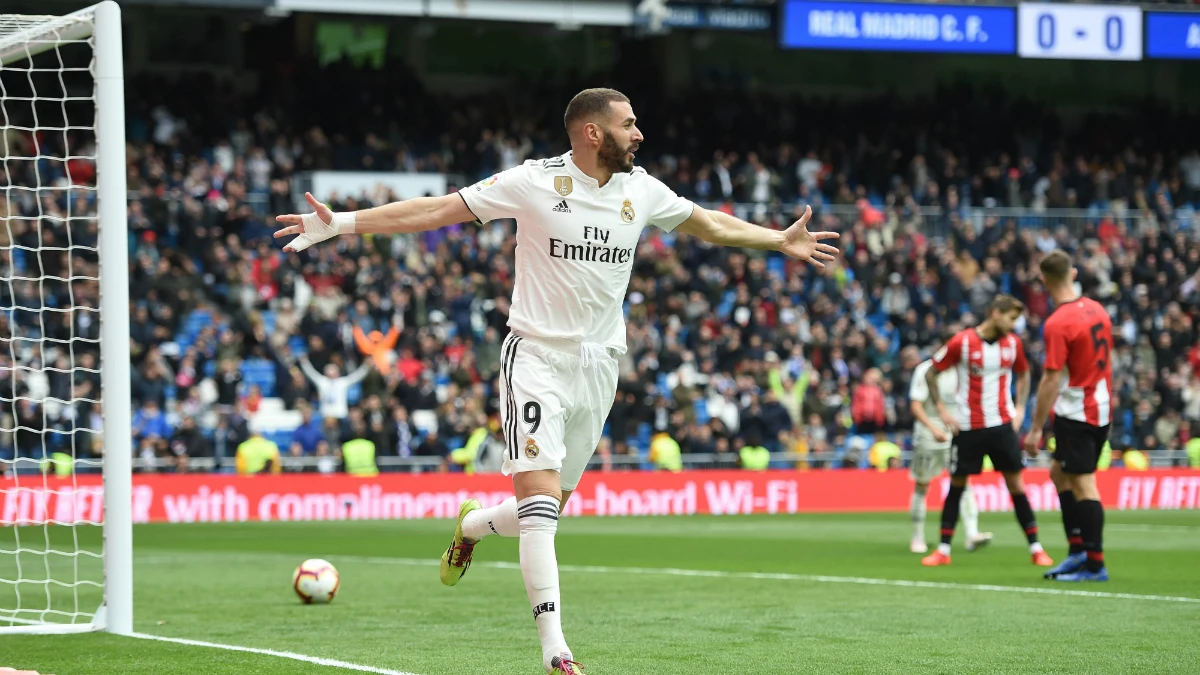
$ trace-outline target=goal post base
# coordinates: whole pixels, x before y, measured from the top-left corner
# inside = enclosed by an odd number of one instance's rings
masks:
[[[8,625],[0,626],[0,638],[13,635],[61,635],[86,633],[102,631],[103,628],[93,623],[81,624],[57,624],[32,621],[25,625]],[[5,618],[3,622],[23,623],[24,620]]]
[[[0,638],[11,635],[64,635],[104,631],[108,629],[108,613],[106,605],[102,604],[92,616],[92,621],[84,623],[60,623],[48,622],[41,619],[26,619],[7,615],[5,610],[0,609],[0,634]]]

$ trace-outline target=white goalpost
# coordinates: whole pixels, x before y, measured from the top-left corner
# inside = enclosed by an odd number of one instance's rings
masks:
[[[110,0],[66,16],[0,15],[0,636],[15,633],[56,634],[100,630],[132,634],[131,418],[123,55],[120,7]],[[103,488],[95,484],[102,471]]]

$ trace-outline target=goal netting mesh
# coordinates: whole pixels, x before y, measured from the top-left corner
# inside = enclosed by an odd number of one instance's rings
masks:
[[[97,217],[96,156],[97,147],[94,12],[86,11],[67,16],[0,15],[0,628],[46,624],[90,624],[103,601],[104,582],[102,521],[103,515],[100,378],[99,226]]]

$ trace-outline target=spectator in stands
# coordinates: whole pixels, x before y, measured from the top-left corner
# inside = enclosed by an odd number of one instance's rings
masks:
[[[416,448],[414,454],[419,457],[442,458],[446,458],[449,453],[449,449],[446,443],[440,438],[437,430],[430,430]]]
[[[160,440],[164,441],[172,435],[166,418],[155,399],[151,398],[144,401],[142,406],[135,414],[132,421],[133,433],[133,438],[139,442],[146,440],[156,443]]]
[[[287,456],[287,461],[283,461],[283,471],[290,473],[300,473],[311,469],[301,462],[305,455],[303,448],[299,442],[293,440],[288,449]]]
[[[342,420],[347,418],[350,412],[348,401],[349,389],[362,380],[370,369],[370,361],[364,361],[361,366],[349,375],[340,376],[338,366],[331,363],[325,366],[323,375],[315,369],[307,357],[301,357],[300,363],[304,372],[315,387],[320,404],[320,413],[323,418],[328,419]]]
[[[33,401],[26,399],[16,400],[16,410],[15,421],[16,425],[15,440],[16,453],[18,457],[35,458],[41,458],[44,449],[45,425],[41,407]]]
[[[217,391],[216,405],[219,412],[224,413],[230,412],[238,402],[241,384],[243,380],[243,376],[238,367],[238,363],[233,358],[223,358],[220,362],[220,370],[216,379]]]
[[[263,399],[263,395],[259,385],[255,384],[249,386],[247,392],[240,400],[241,407],[247,414],[252,415],[258,412]]]
[[[235,459],[238,447],[251,436],[245,419],[237,412],[229,414],[220,414],[213,433],[213,455],[219,465],[223,464],[227,459]]]
[[[1190,431],[1191,437],[1186,446],[1187,463],[1190,468],[1196,469],[1200,469],[1200,422],[1193,422]]]
[[[761,438],[756,430],[747,435],[746,444],[740,449],[738,463],[743,470],[764,471],[768,469],[770,464],[770,451],[761,444]]]
[[[309,455],[315,454],[318,443],[324,438],[321,422],[313,417],[311,407],[306,404],[300,408],[301,416],[301,423],[292,434],[293,445],[299,447],[302,454]]]
[[[323,432],[323,441],[327,443],[330,449],[340,449],[344,434],[342,420],[332,417],[322,418]]]
[[[267,473],[278,474],[282,472],[282,462],[278,446],[273,441],[267,440],[259,431],[252,431],[249,438],[237,447],[235,464],[237,472],[242,475],[253,475],[261,473]]]
[[[880,384],[882,377],[881,371],[875,367],[866,372],[863,382],[856,389],[853,397],[852,412],[854,422],[859,434],[873,434],[886,428],[887,422],[887,414],[885,397],[883,389]]]
[[[1182,422],[1178,410],[1172,408],[1168,408],[1162,417],[1158,417],[1154,425],[1154,435],[1160,445],[1164,447],[1178,447],[1178,443],[1182,426]]]
[[[373,359],[377,370],[380,374],[385,376],[389,373],[394,355],[393,349],[400,334],[398,327],[393,327],[385,336],[379,330],[374,330],[365,335],[362,328],[357,325],[353,328],[355,342],[360,352],[364,357]],[[360,301],[365,309],[366,303]]]
[[[703,115],[690,126],[646,131],[672,143],[643,149],[639,161],[648,170],[701,201],[745,200],[722,207],[776,228],[792,217],[791,199],[822,205],[817,218],[846,236],[847,260],[818,273],[764,255],[715,250],[685,238],[649,233],[638,254],[629,292],[629,350],[610,424],[615,455],[647,453],[642,423],[671,433],[684,448],[707,448],[702,414],[721,420],[705,425],[718,451],[743,446],[752,431],[780,449],[804,436],[812,452],[844,451],[851,433],[871,433],[875,427],[906,432],[906,375],[970,309],[1004,288],[1032,308],[1021,335],[1036,366],[1041,322],[1051,308],[1032,271],[1043,252],[1064,246],[1075,255],[1082,291],[1103,301],[1117,319],[1114,437],[1164,448],[1191,438],[1187,423],[1200,418],[1200,254],[1196,151],[1173,160],[1173,144],[1191,148],[1195,117],[1165,109],[1095,120],[1086,136],[1039,105],[956,88],[936,91],[930,106],[957,111],[990,134],[963,135],[954,125],[929,125],[917,106],[896,98],[821,103],[762,92],[759,105],[734,107],[741,125],[757,133],[734,140]],[[425,169],[466,175],[556,151],[552,143],[518,131],[545,123],[540,102],[560,95],[552,85],[538,91],[519,115],[483,96],[435,94],[412,87],[429,108],[397,114],[404,97],[384,98],[382,119],[402,119],[398,134],[370,119],[350,130],[319,105],[301,128],[290,114],[262,110],[225,128],[205,102],[175,106],[172,90],[196,89],[185,77],[178,85],[130,86],[134,97],[154,95],[152,118],[131,105],[131,124],[150,130],[129,156],[132,224],[137,234],[131,268],[134,396],[157,401],[169,424],[192,417],[202,426],[207,405],[232,414],[242,392],[240,360],[262,357],[275,363],[273,380],[258,384],[289,408],[326,402],[287,347],[299,337],[316,372],[358,362],[351,325],[399,331],[396,380],[373,371],[361,380],[363,408],[408,408],[402,427],[386,414],[387,454],[406,454],[421,431],[444,421],[443,436],[474,423],[461,412],[492,414],[514,262],[512,223],[466,224],[452,232],[355,239],[317,256],[285,255],[264,241],[261,219],[287,208],[293,171],[324,167],[344,169]],[[81,395],[97,397],[97,320],[94,282],[71,288],[26,283],[0,284],[0,305],[78,307],[68,315],[47,317],[46,336],[72,341],[70,349],[22,350],[41,335],[36,312],[19,310],[0,316],[0,390],[9,392],[1,412],[33,423],[13,441],[36,453],[86,411],[63,412],[36,402],[70,389],[61,377],[39,378],[13,368],[69,361]],[[69,244],[74,270],[94,269],[95,223],[83,217],[69,228],[48,218],[40,230],[12,217],[0,240],[30,247]],[[0,215],[94,214],[91,189],[39,199],[19,194],[0,199]],[[712,92],[662,90],[636,93],[669,124]],[[297,63],[298,76],[319,77],[370,93],[381,85],[349,67]],[[1013,207],[1065,205],[1072,199],[1094,215],[999,217],[974,210],[989,204]],[[246,420],[217,414],[217,429],[208,429],[217,456],[232,457]],[[16,161],[4,179],[20,185],[68,178],[61,168]],[[469,139],[462,149],[401,147],[399,140],[415,130]],[[794,432],[786,442],[752,418],[772,409],[766,389],[783,405]],[[396,197],[370,187],[359,194],[317,195],[330,201],[367,207]],[[1037,139],[1016,135],[1014,111],[1051,122]],[[803,114],[814,139],[796,135],[772,111],[784,108]],[[60,153],[60,138],[33,139],[19,130],[8,135],[24,148]],[[14,275],[40,276],[39,256],[13,256]],[[287,109],[295,94],[266,81],[265,97]],[[879,109],[889,109],[895,134],[876,133]],[[1171,422],[1168,410],[1181,411],[1178,433],[1158,433]],[[920,138],[933,152],[908,148],[908,138]],[[323,456],[335,463],[341,432]],[[878,368],[878,393],[862,376]],[[803,366],[787,367],[799,349]],[[370,414],[366,430],[381,438]],[[659,374],[673,383],[659,392]],[[1156,135],[1141,134],[1151,118]],[[342,152],[359,144],[370,152]]]
[[[351,430],[341,447],[341,452],[344,470],[351,475],[363,477],[370,477],[378,474],[375,458],[377,446],[373,441],[368,438],[368,429],[361,420],[357,420],[351,424]]]
[[[650,445],[649,459],[656,469],[678,472],[682,470],[681,448],[679,443],[669,434],[661,431],[653,436]]]
[[[303,370],[299,366],[293,365],[286,369],[287,376],[285,380],[276,379],[277,393],[284,402],[288,410],[296,410],[299,405],[307,403],[313,399],[313,387],[304,374]]]
[[[340,462],[340,449],[333,451],[329,443],[325,441],[321,441],[318,445],[316,453],[317,458],[316,471],[322,474],[330,474],[336,471]]]
[[[186,471],[190,459],[198,457],[212,457],[211,443],[206,439],[197,426],[194,418],[185,416],[180,426],[170,438],[168,446],[176,464],[176,471],[181,472]]]
[[[763,431],[763,438],[767,440],[766,445],[773,451],[779,451],[781,447],[779,440],[780,435],[791,430],[792,426],[792,419],[788,412],[778,400],[773,390],[767,389],[762,393],[761,404],[761,423]]]
[[[416,429],[409,420],[407,409],[401,405],[395,405],[392,410],[392,420],[388,428],[389,432],[387,448],[389,452],[403,458],[412,457],[414,440],[417,436]]]
[[[868,461],[871,466],[881,471],[898,468],[898,464],[901,454],[900,447],[888,439],[886,433],[880,431],[875,434],[875,440],[868,453]]]

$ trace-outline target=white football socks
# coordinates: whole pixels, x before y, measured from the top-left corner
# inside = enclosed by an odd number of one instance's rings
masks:
[[[551,657],[570,653],[561,629],[561,607],[559,579],[554,543],[559,513],[559,501],[551,497],[539,495],[526,498],[517,503],[520,538],[520,566],[542,645],[544,667],[548,670]]]
[[[979,509],[974,494],[969,483],[964,490],[960,504],[960,516],[964,525],[964,530],[966,541],[970,541],[977,537],[979,533],[978,524]]]
[[[488,508],[478,509],[468,514],[464,519],[462,524],[464,537],[476,542],[489,535],[494,534],[504,537],[517,537],[520,533],[517,515],[517,503],[515,497],[510,497],[498,505]]]
[[[910,506],[910,512],[913,524],[913,539],[916,540],[924,541],[927,510],[926,501],[926,495],[928,486],[914,485]]]

